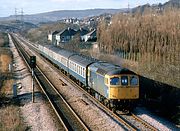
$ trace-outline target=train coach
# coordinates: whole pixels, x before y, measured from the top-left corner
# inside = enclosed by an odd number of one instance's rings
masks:
[[[92,95],[111,109],[115,111],[116,110],[129,110],[133,109],[134,105],[134,104],[139,98],[139,77],[133,72],[127,69],[120,66],[88,57],[87,57],[75,52],[68,51],[64,49],[55,47],[51,45],[47,45],[45,46],[39,45],[39,50],[42,55],[48,59],[54,64],[60,68],[64,73],[68,75],[81,85],[81,86],[86,88]]]

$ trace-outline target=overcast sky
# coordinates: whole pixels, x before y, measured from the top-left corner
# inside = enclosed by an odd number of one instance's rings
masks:
[[[146,4],[147,3],[151,4],[162,3],[169,1],[167,0],[0,0],[0,17],[3,17],[16,14],[15,13],[15,8],[19,9],[18,10],[19,15],[20,14],[22,7],[23,9],[25,14],[33,14],[51,11],[58,10],[76,10],[85,9],[104,8],[111,8],[115,9],[126,8],[128,7],[128,3],[129,1],[130,8],[140,5]]]

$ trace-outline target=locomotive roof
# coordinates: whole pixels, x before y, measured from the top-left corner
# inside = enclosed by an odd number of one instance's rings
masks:
[[[127,73],[131,73],[130,72],[128,69],[120,67],[121,66],[111,64],[111,63],[99,61],[99,62],[94,63],[90,65],[91,70],[92,69],[99,74],[103,75],[107,75],[105,74],[110,75],[115,75]]]
[[[76,54],[71,56],[70,55],[70,60],[71,60],[81,65],[86,67],[86,66],[95,61],[96,60],[90,59],[87,57],[80,54]]]

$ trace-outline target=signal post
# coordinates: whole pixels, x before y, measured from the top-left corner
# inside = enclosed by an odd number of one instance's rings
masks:
[[[36,67],[36,56],[30,56],[30,64],[32,76],[32,101],[34,104],[34,76],[35,78],[34,74],[34,70]]]

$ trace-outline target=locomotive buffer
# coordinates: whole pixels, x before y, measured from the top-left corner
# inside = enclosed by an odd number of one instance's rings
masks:
[[[32,101],[34,104],[34,70],[36,67],[36,56],[30,56],[30,65],[32,73]]]

